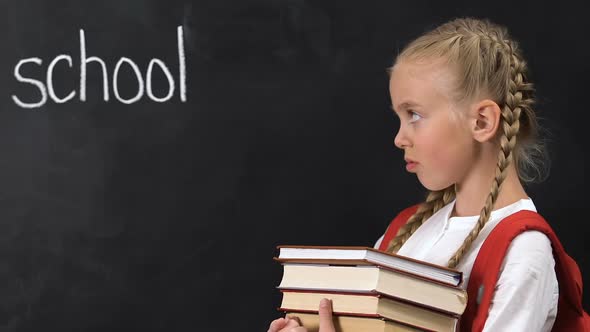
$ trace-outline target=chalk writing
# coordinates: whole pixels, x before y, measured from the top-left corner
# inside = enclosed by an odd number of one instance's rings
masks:
[[[146,95],[150,100],[161,103],[168,101],[173,97],[176,87],[174,76],[163,60],[153,57],[148,64],[144,80],[140,67],[131,59],[127,57],[122,57],[117,61],[112,74],[112,89],[115,99],[124,104],[132,104],[138,101]],[[18,82],[29,84],[40,91],[40,99],[35,101],[24,101],[16,95],[11,96],[16,105],[27,109],[40,108],[50,100],[59,104],[66,103],[75,98],[77,91],[72,90],[64,96],[64,92],[59,94],[55,91],[53,75],[54,69],[60,62],[65,62],[69,68],[73,68],[73,58],[67,54],[60,54],[53,59],[47,67],[45,81],[23,76],[20,71],[22,67],[28,65],[42,66],[43,60],[37,57],[33,57],[19,60],[14,69],[14,76]],[[87,56],[85,31],[80,28],[79,33],[80,55],[79,59],[80,63],[79,70],[80,75],[79,86],[79,100],[84,103],[87,99],[86,80],[88,68],[88,64],[94,63],[98,64],[102,74],[103,100],[107,103],[110,99],[108,66],[102,59],[96,56]],[[178,25],[177,34],[178,73],[179,97],[181,102],[186,102],[186,64],[183,27]],[[137,92],[132,98],[125,98],[120,95],[119,88],[119,72],[128,66],[133,73],[137,82]],[[165,96],[156,96],[152,88],[153,70],[160,70],[166,78],[168,85],[168,90]]]

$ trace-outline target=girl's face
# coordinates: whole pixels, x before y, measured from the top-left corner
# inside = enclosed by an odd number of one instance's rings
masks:
[[[394,141],[396,146],[404,151],[405,159],[408,163],[406,167],[409,172],[416,173],[420,182],[429,190],[441,190],[453,184],[462,182],[468,174],[477,154],[477,146],[469,128],[465,109],[453,103],[450,96],[454,78],[448,67],[436,61],[422,63],[406,62],[399,62],[393,68],[389,86],[392,103],[395,113],[400,117],[400,127]]]

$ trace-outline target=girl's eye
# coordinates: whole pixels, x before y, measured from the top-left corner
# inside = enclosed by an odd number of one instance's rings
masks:
[[[411,116],[410,123],[412,123],[417,121],[422,118],[419,114],[413,111],[408,111]]]

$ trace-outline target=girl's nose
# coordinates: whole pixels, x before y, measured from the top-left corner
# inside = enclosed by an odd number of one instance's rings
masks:
[[[401,128],[400,128],[397,133],[394,139],[394,145],[400,149],[403,149],[409,145],[409,143],[408,139],[404,133],[403,132]]]

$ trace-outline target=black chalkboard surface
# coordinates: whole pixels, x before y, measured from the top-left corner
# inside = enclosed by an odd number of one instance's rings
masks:
[[[263,331],[278,314],[281,267],[272,260],[278,244],[372,245],[399,210],[422,199],[424,192],[414,175],[404,172],[402,154],[392,144],[399,123],[389,108],[386,69],[404,44],[424,31],[457,16],[487,17],[508,27],[525,51],[536,87],[541,124],[547,128],[553,165],[548,181],[527,189],[541,213],[550,221],[570,254],[578,261],[588,285],[590,274],[585,186],[585,121],[589,50],[585,41],[590,27],[584,11],[563,1],[551,6],[533,7],[509,1],[496,1],[476,6],[468,2],[340,1],[267,0],[185,1],[174,0],[124,1],[23,0],[0,2],[2,47],[0,65],[0,329],[4,331]]]

